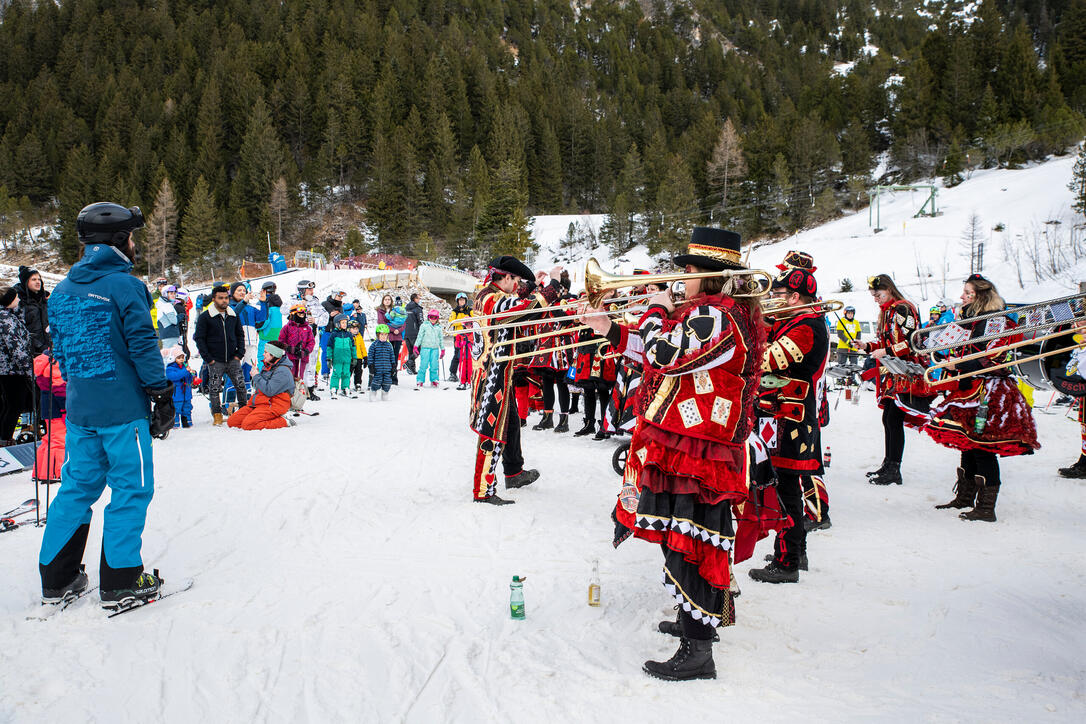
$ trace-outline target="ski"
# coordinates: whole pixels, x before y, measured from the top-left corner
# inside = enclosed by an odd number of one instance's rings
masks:
[[[67,608],[77,601],[89,594],[98,590],[97,586],[89,587],[79,594],[70,595],[58,603],[50,604],[44,603],[40,605],[49,607],[45,612],[37,615],[28,615],[25,620],[32,621],[46,621]]]
[[[310,417],[317,416],[321,413],[317,412],[307,412],[299,410],[294,412],[293,415],[295,417],[302,415],[308,416]]]
[[[7,519],[16,517],[33,511],[38,507],[38,503],[37,499],[29,499],[14,508],[1,514],[0,515],[0,519]]]
[[[34,520],[29,520],[16,521],[9,518],[0,519],[0,534],[12,531],[29,524],[35,524]],[[43,524],[46,522],[43,518],[39,523]]]
[[[179,584],[173,585],[168,585],[164,582],[158,593],[153,598],[143,599],[132,599],[127,602],[122,602],[117,609],[109,614],[106,618],[113,618],[138,609],[175,594],[190,590],[194,584],[194,579],[188,578],[182,580]]]

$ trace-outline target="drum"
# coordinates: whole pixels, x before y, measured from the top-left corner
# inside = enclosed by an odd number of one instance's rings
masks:
[[[1022,378],[1033,388],[1042,391],[1054,391],[1074,397],[1086,397],[1086,379],[1082,376],[1086,372],[1086,368],[1069,371],[1068,367],[1072,357],[1071,350],[1019,363],[1012,368],[1013,373]],[[1039,343],[1024,346],[1017,349],[1017,357],[1025,358],[1070,346],[1070,338],[1065,336],[1044,340]]]

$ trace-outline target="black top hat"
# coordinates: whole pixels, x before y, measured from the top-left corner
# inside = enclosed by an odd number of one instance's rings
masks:
[[[490,270],[511,274],[531,282],[535,282],[535,276],[529,267],[513,256],[505,255],[492,260],[489,264]]]
[[[694,227],[686,253],[675,256],[673,260],[677,266],[682,267],[689,265],[712,271],[721,271],[727,269],[744,269],[741,253],[741,236],[736,232],[710,227]]]

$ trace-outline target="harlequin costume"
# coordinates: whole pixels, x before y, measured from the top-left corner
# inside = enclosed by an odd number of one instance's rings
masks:
[[[512,353],[518,328],[502,327],[491,329],[487,323],[474,336],[472,353],[476,360],[473,378],[470,426],[479,436],[474,473],[473,495],[476,502],[511,503],[496,496],[496,465],[501,458],[507,487],[522,487],[538,478],[537,471],[524,471],[520,442],[520,420],[513,390],[514,373],[518,366],[509,361],[495,362],[494,356]],[[531,318],[533,309],[551,304],[557,299],[560,288],[556,280],[536,290],[530,269],[512,256],[503,256],[492,261],[486,282],[476,297],[476,308],[482,316],[509,312],[520,313],[494,320],[494,326]],[[523,297],[516,293],[504,293],[493,280],[495,274],[518,276],[531,284]]]
[[[777,494],[790,522],[777,537],[773,561],[766,568],[750,570],[750,576],[756,580],[771,582],[797,582],[801,558],[806,556],[806,533],[802,476],[822,476],[823,468],[819,416],[819,384],[825,369],[829,348],[828,330],[822,313],[805,312],[773,321],[769,330],[766,347],[761,363],[762,376],[756,410],[759,436],[767,446],[778,479]],[[785,268],[772,283],[771,290],[789,293],[795,292],[813,299],[817,297],[817,283],[812,273],[805,268]]]
[[[537,379],[541,391],[543,416],[540,422],[533,426],[533,430],[554,429],[555,390],[557,386],[559,409],[558,431],[568,431],[569,391],[566,382],[566,373],[572,365],[575,349],[555,349],[572,342],[574,334],[558,334],[561,330],[574,324],[573,307],[570,305],[568,312],[551,312],[551,319],[531,328],[533,334],[551,334],[536,341],[538,354],[530,359],[529,371]]]
[[[932,419],[925,430],[932,439],[946,447],[961,451],[961,465],[957,470],[956,498],[936,508],[981,508],[990,512],[990,516],[963,513],[961,517],[970,520],[995,520],[994,510],[1001,482],[998,458],[1028,454],[1040,448],[1031,407],[1019,390],[1007,367],[937,386],[942,395],[931,408]],[[955,323],[968,332],[967,340],[1007,331],[1007,336],[955,348],[953,355],[959,357],[996,348],[1021,339],[1021,335],[1014,333],[1014,324],[1007,317],[997,317],[986,320],[971,321],[966,317]],[[986,357],[958,363],[947,374],[952,377],[961,373],[984,370],[1009,359],[1005,350]],[[983,409],[984,413],[978,423],[978,411]],[[967,306],[962,317],[971,315]]]
[[[904,448],[904,427],[920,429],[927,424],[930,405],[935,393],[921,375],[895,375],[880,362],[875,369],[876,395],[882,414],[885,456],[881,468],[868,474],[869,482],[881,485],[902,484],[900,469]],[[880,305],[880,312],[874,342],[860,343],[867,352],[882,348],[886,355],[926,367],[926,361],[910,346],[910,336],[920,325],[918,310],[912,303],[903,299],[892,299]],[[869,278],[869,289],[888,289],[883,274]]]
[[[752,412],[759,379],[764,336],[760,315],[726,294],[696,296],[668,314],[666,307],[650,306],[635,328],[613,323],[607,336],[614,348],[644,366],[637,406],[637,418],[616,511],[616,545],[630,535],[661,545],[664,556],[663,583],[678,605],[678,622],[661,622],[661,630],[682,637],[679,650],[669,662],[645,662],[646,673],[668,679],[716,678],[710,643],[716,627],[734,624],[729,555],[736,535],[730,509],[751,499],[751,453],[747,442],[754,423]],[[738,234],[699,226],[694,231],[687,254],[675,258],[677,266],[693,265],[708,270],[741,269]]]

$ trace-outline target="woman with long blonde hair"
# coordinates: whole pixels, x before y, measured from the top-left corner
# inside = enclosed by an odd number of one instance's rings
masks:
[[[995,507],[1001,482],[998,457],[1030,454],[1039,447],[1031,408],[1019,390],[1007,367],[948,383],[943,400],[932,408],[932,419],[925,430],[936,442],[961,451],[961,462],[958,468],[954,500],[934,507],[940,509],[972,509],[959,514],[963,520],[996,521]],[[1007,337],[968,345],[954,350],[955,355],[961,357],[991,349],[997,350],[991,355],[949,366],[947,376],[982,370],[995,366],[1006,358],[1007,352],[997,349],[1016,338],[1013,324],[1006,316],[973,321],[975,317],[1005,309],[1005,304],[992,283],[979,274],[974,274],[964,281],[961,318],[956,323],[970,332],[970,339],[1008,331]]]

